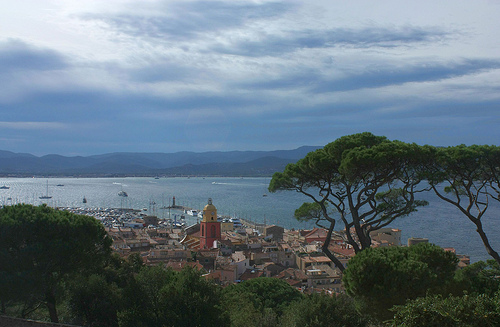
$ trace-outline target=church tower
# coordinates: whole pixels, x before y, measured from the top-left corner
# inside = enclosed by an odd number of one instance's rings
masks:
[[[212,198],[208,198],[208,203],[203,210],[203,218],[200,224],[200,230],[201,234],[200,241],[200,249],[211,249],[214,245],[214,241],[221,241],[221,227],[220,222],[217,221],[217,211],[216,207],[212,203]]]

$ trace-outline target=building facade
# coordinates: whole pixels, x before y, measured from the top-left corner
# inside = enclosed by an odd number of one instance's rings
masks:
[[[214,242],[221,240],[221,224],[217,220],[217,211],[216,207],[212,203],[212,199],[208,199],[208,204],[204,207],[203,212],[203,218],[200,224],[200,249],[210,249],[214,247]]]

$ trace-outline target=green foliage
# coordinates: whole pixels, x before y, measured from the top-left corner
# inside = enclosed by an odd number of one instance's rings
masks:
[[[456,276],[457,284],[461,285],[463,289],[472,294],[485,294],[492,297],[500,288],[500,265],[495,260],[491,259],[485,262],[481,261],[472,264],[456,272]]]
[[[489,199],[499,199],[500,184],[498,179],[500,170],[500,148],[496,146],[476,145],[467,146],[460,145],[446,148],[434,148],[432,158],[426,166],[426,177],[437,196],[444,201],[454,206],[475,225],[478,233],[489,255],[500,264],[500,255],[492,248],[481,221],[489,206]]]
[[[118,326],[118,322],[117,313],[119,309],[120,301],[120,291],[115,284],[109,284],[103,276],[94,274],[86,278],[83,276],[78,276],[72,283],[70,294],[69,303],[70,311],[76,323],[94,327],[109,327]]]
[[[186,266],[181,273],[177,273],[169,288],[163,290],[164,296],[170,299],[169,307],[169,311],[172,323],[171,326],[223,326],[225,323],[221,317],[222,311],[220,306],[221,298],[221,289],[210,281],[205,279],[200,276],[200,271]]]
[[[320,219],[323,215],[322,209],[320,205],[317,203],[312,203],[306,202],[301,205],[298,209],[296,209],[294,213],[294,217],[299,221],[307,221],[313,219]]]
[[[92,217],[74,214],[69,212],[56,210],[44,205],[36,207],[31,205],[19,204],[20,205],[3,207],[0,211],[0,270],[2,275],[9,280],[9,284],[4,284],[0,287],[7,290],[0,296],[4,300],[13,300],[22,301],[30,307],[23,311],[22,316],[41,303],[45,302],[49,311],[51,320],[55,322],[58,320],[56,309],[56,302],[61,281],[76,273],[81,274],[90,273],[100,270],[111,252],[110,246],[112,241],[107,235],[102,224]],[[3,298],[25,289],[29,290],[11,298]]]
[[[300,301],[292,303],[286,310],[283,316],[280,326],[287,327],[320,327],[324,326],[337,327],[358,327],[369,326],[369,321],[367,317],[360,314],[356,309],[354,301],[350,297],[344,296],[331,296],[323,294],[313,294],[305,297]]]
[[[302,295],[294,288],[284,281],[274,278],[261,277],[255,279],[249,280],[239,284],[229,286],[224,289],[223,296],[223,303],[232,326],[273,326],[282,314],[285,309],[292,303],[301,299]]]
[[[307,203],[296,210],[295,217],[300,220],[315,219],[317,224],[326,221],[331,231],[335,228],[336,219],[333,218],[333,214],[338,215],[346,233],[347,241],[354,249],[356,253],[371,246],[370,232],[383,228],[399,217],[405,217],[427,203],[416,199],[417,187],[422,177],[422,168],[432,153],[431,148],[395,141],[368,133],[360,133],[342,137],[320,149],[309,153],[302,159],[293,164],[287,165],[284,171],[275,173],[269,185],[269,191],[274,192],[281,190],[294,190],[308,196],[314,204]],[[329,252],[327,244],[322,248],[326,255],[342,270],[344,269],[340,261]]]
[[[462,326],[479,327],[500,326],[500,300],[499,296],[491,297],[484,295],[473,296],[469,295],[464,295],[460,297],[452,297],[444,298],[439,295],[434,295],[410,301],[404,305],[394,307],[394,319],[389,325],[394,327],[398,326],[411,327],[429,326],[450,327]]]
[[[197,270],[188,267],[179,272],[164,269],[161,265],[154,267],[143,267],[134,279],[125,290],[124,299],[125,297],[124,309],[118,313],[120,326],[221,326],[225,325],[220,307],[220,289],[212,283],[202,278]]]
[[[436,293],[447,292],[447,287],[451,284],[458,261],[457,257],[452,252],[446,252],[437,246],[425,243],[409,247],[394,247],[374,248],[363,251],[349,261],[349,265],[344,274],[343,280],[347,293],[361,302],[372,314],[380,319],[385,319],[391,316],[388,311],[393,305],[402,304],[408,299],[413,299],[421,296],[425,296],[427,292]]]

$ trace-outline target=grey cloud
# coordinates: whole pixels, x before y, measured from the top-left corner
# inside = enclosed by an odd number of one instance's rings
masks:
[[[433,42],[446,39],[450,34],[436,28],[425,28],[403,27],[401,28],[374,28],[346,29],[342,28],[322,31],[318,30],[306,30],[289,32],[282,36],[276,35],[266,35],[259,40],[255,41],[251,40],[241,40],[230,45],[223,45],[219,44],[212,47],[212,51],[253,57],[264,56],[274,56],[304,48],[323,48],[336,47],[340,46],[357,48],[378,47],[394,47],[426,42]]]
[[[76,122],[92,120],[118,122],[129,119],[136,120],[138,111],[151,113],[158,112],[169,112],[189,110],[204,108],[216,108],[229,111],[233,108],[243,108],[247,106],[261,106],[267,104],[266,100],[258,97],[241,97],[237,95],[227,95],[207,96],[194,93],[184,97],[166,98],[144,94],[123,94],[119,95],[108,93],[102,90],[65,90],[67,91],[34,92],[28,96],[24,97],[22,102],[4,105],[3,121],[13,121],[20,119],[38,121],[53,120],[69,122]]]
[[[498,101],[494,100],[485,100],[479,99],[474,102],[460,100],[434,101],[427,101],[424,97],[419,103],[408,104],[408,107],[412,107],[413,110],[409,110],[408,112],[396,113],[391,113],[392,117],[408,116],[419,118],[443,117],[443,119],[450,118],[460,118],[459,117],[471,119],[493,118],[494,120],[498,120]]]
[[[0,72],[14,71],[37,70],[42,71],[60,69],[67,67],[66,59],[59,53],[53,50],[34,47],[18,40],[8,40],[0,43]]]
[[[316,87],[312,88],[312,92],[317,93],[340,91],[347,91],[366,88],[377,88],[392,85],[396,85],[413,82],[421,82],[436,81],[473,74],[493,69],[500,68],[500,60],[465,60],[462,62],[454,62],[446,64],[434,63],[429,63],[410,65],[402,68],[389,66],[379,67],[368,67],[359,74],[350,75],[349,77],[340,79],[324,80],[318,83]]]
[[[191,68],[186,67],[181,65],[167,62],[161,62],[159,63],[152,63],[146,66],[128,71],[129,76],[133,80],[141,82],[152,83],[160,81],[183,81],[190,77],[196,76],[200,73],[199,69],[195,71]]]
[[[348,77],[340,78],[324,76],[321,71],[308,69],[304,69],[294,74],[287,74],[283,75],[278,79],[271,80],[267,79],[250,83],[244,83],[240,86],[253,89],[283,89],[306,88],[312,93],[322,93],[344,91],[349,91],[367,88],[376,88],[413,82],[420,82],[437,81],[462,76],[479,73],[485,71],[500,68],[500,60],[476,60],[470,59],[459,62],[441,63],[424,62],[426,63],[409,64],[403,67],[387,65],[381,66],[367,66],[358,73],[349,72]],[[343,67],[338,67],[341,71]]]
[[[112,16],[96,15],[89,14],[81,17],[84,19],[104,21],[119,32],[138,37],[146,36],[156,38],[162,38],[178,40],[189,40],[195,38],[200,34],[222,29],[242,26],[249,20],[264,19],[281,15],[292,7],[292,4],[276,3],[249,3],[214,1],[197,1],[193,2],[180,2],[165,6],[157,16],[142,16],[131,14],[125,14]]]

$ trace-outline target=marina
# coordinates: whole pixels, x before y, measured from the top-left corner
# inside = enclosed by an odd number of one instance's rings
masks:
[[[214,178],[192,177],[164,178],[131,177],[129,178],[49,178],[47,184],[47,178],[0,178],[0,185],[8,186],[8,189],[0,189],[0,205],[12,205],[18,203],[26,203],[35,205],[46,204],[52,207],[69,208],[102,218],[103,222],[113,221],[102,217],[107,216],[125,215],[123,219],[134,216],[149,215],[156,216],[162,221],[188,226],[200,220],[198,215],[194,216],[192,210],[199,214],[210,196],[223,219],[232,219],[248,226],[271,225],[275,224],[288,229],[311,229],[315,227],[314,222],[299,222],[294,219],[294,211],[304,202],[309,201],[306,197],[296,192],[286,192],[268,193],[267,188],[271,178]],[[428,238],[430,242],[445,247],[454,247],[458,253],[469,254],[473,261],[489,259],[472,223],[460,214],[457,209],[441,201],[431,193],[423,193],[423,199],[428,201],[429,205],[408,216],[396,220],[390,227],[402,229],[402,243],[411,237],[419,237]],[[493,201],[483,219],[483,223],[494,248],[500,249],[500,239],[493,237],[500,233],[500,222],[496,220],[500,215],[499,205]],[[51,198],[40,199],[40,195],[48,194]],[[123,190],[128,196],[124,197],[117,194]],[[336,228],[341,230],[342,224],[338,221]],[[59,184],[65,187],[54,187]],[[192,214],[186,214],[190,209]]]

